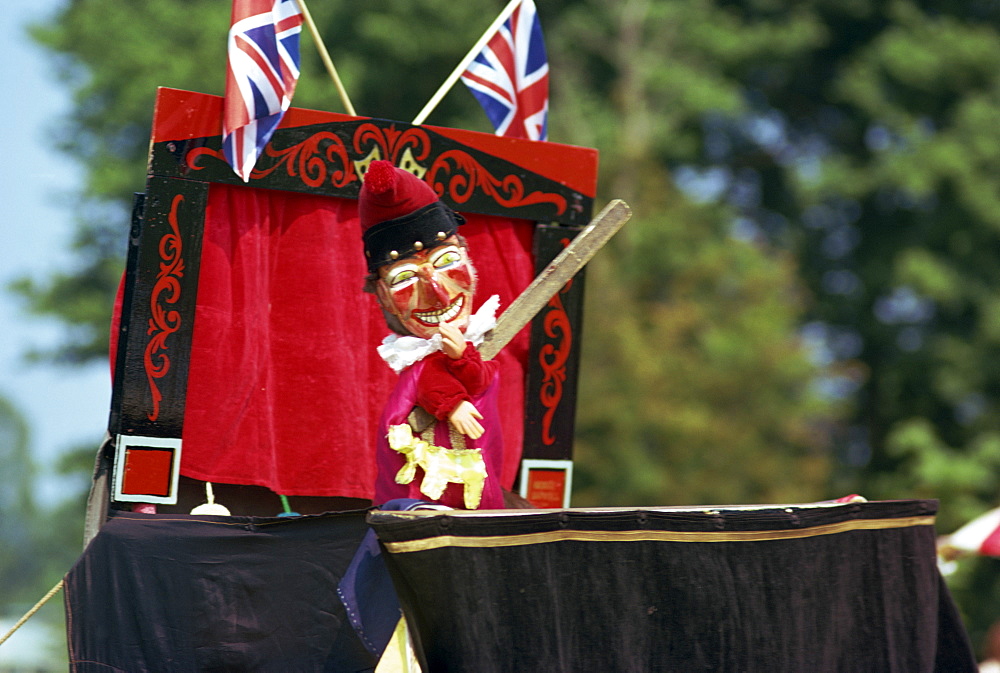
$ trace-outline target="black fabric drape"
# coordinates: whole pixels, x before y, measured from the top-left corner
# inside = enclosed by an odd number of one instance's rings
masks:
[[[367,530],[364,510],[291,518],[218,517],[114,513],[66,577],[66,611],[71,670],[78,673],[282,672],[329,671],[339,673],[373,670],[376,662],[356,636],[337,593],[337,585]]]
[[[457,513],[422,515],[371,512],[369,522],[377,532],[426,672],[658,673],[702,671],[775,673],[925,672],[958,673],[977,670],[968,639],[936,567],[933,500],[764,509],[571,511],[540,513]]]
[[[932,500],[754,509],[457,512],[426,514],[369,513],[369,524],[376,532],[427,673],[696,671],[786,672],[973,672],[976,667],[962,623],[935,566]],[[77,673],[205,671],[372,671],[376,661],[356,637],[336,589],[368,528],[363,511],[290,518],[206,517],[115,512],[65,579],[71,669]]]

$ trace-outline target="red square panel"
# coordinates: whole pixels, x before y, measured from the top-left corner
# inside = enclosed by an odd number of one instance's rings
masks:
[[[145,495],[165,497],[170,496],[174,450],[167,448],[139,447],[133,446],[126,449],[121,493],[129,495]]]
[[[534,505],[539,508],[562,508],[567,477],[567,471],[563,469],[551,469],[533,468],[528,470],[528,481],[526,498]]]

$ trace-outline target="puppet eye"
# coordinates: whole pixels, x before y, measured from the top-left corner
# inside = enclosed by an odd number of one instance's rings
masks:
[[[405,265],[392,270],[385,276],[385,282],[392,287],[397,287],[417,278],[417,269],[412,265]]]
[[[432,263],[435,268],[440,269],[448,267],[462,261],[462,254],[459,248],[455,246],[449,246],[433,256]]]

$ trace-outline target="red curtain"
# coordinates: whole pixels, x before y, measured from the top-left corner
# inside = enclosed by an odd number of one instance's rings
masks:
[[[374,445],[378,417],[396,377],[374,350],[388,331],[373,296],[361,292],[365,272],[355,200],[213,184],[207,205],[183,436],[182,474],[199,480],[265,486],[280,494],[371,498],[375,476]],[[532,250],[533,222],[468,214],[468,223],[461,228],[480,276],[477,305],[493,294],[500,294],[501,312],[534,277]],[[501,365],[501,399],[505,445],[503,484],[508,489],[513,484],[521,454],[527,333],[525,329],[497,359]]]

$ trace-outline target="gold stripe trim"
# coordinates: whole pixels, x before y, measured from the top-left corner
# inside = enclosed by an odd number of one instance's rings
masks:
[[[647,541],[670,542],[746,542],[796,539],[835,534],[857,530],[881,530],[934,525],[935,516],[918,516],[890,519],[861,519],[828,524],[802,529],[769,530],[765,531],[652,531],[648,530],[600,531],[559,530],[525,534],[469,537],[448,535],[409,541],[389,542],[383,543],[387,550],[393,553],[405,553],[431,550],[448,547],[483,548],[516,546],[567,541],[598,542],[634,542]]]

